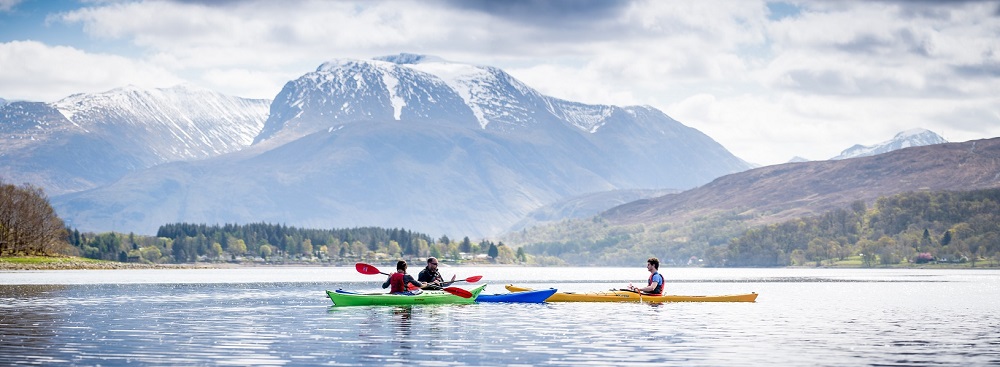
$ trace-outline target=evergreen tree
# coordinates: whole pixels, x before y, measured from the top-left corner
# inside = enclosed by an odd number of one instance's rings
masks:
[[[466,235],[461,243],[459,248],[461,252],[467,253],[467,254],[472,252],[472,244],[470,238]]]
[[[491,258],[495,259],[497,258],[499,254],[499,250],[497,246],[491,242],[490,241],[489,251],[488,249],[488,254]]]
[[[952,237],[952,231],[950,230],[946,230],[940,242],[941,247],[942,246],[947,246],[951,243]]]

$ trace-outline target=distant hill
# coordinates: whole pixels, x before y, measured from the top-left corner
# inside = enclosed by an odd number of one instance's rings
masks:
[[[858,200],[870,202],[879,197],[912,191],[939,191],[983,189],[1000,187],[1000,138],[906,148],[883,154],[853,159],[791,163],[758,168],[721,177],[703,186],[676,194],[624,204],[599,215],[613,224],[679,223],[700,216],[723,212],[737,212],[754,217],[753,223],[770,223],[845,207]]]

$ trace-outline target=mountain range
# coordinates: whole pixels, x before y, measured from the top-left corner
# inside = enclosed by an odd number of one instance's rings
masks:
[[[960,191],[1000,187],[1000,138],[905,148],[882,154],[849,159],[793,163],[762,167],[721,177],[705,185],[679,193],[628,203],[601,213],[601,217],[616,225],[680,223],[696,218],[726,213],[744,216],[748,225],[767,224],[821,213],[838,208],[848,208],[856,201],[871,203],[879,197],[914,191]]]
[[[422,55],[403,54],[368,60],[338,59],[323,63],[315,70],[287,83],[273,100],[236,98],[189,86],[160,89],[121,88],[102,93],[74,95],[54,103],[0,101],[0,178],[9,183],[29,182],[45,188],[61,217],[78,230],[154,233],[160,225],[174,222],[229,223],[267,222],[317,228],[364,226],[402,227],[427,233],[484,236],[600,213],[616,223],[650,223],[742,208],[764,222],[825,210],[856,198],[864,200],[910,186],[826,176],[826,171],[851,172],[895,162],[858,163],[860,159],[906,148],[945,142],[935,133],[921,129],[907,131],[875,146],[853,146],[830,161],[753,168],[707,136],[648,106],[589,105],[545,96],[497,68],[450,62]],[[903,172],[912,172],[912,167],[897,167]],[[901,180],[920,181],[914,175]]]
[[[569,198],[544,206],[531,212],[523,219],[510,228],[509,231],[519,231],[532,226],[549,224],[571,219],[585,218],[595,216],[608,209],[634,201],[650,199],[669,194],[676,194],[680,190],[616,190],[582,195]],[[891,139],[875,145],[869,146],[856,145],[846,150],[840,155],[830,160],[836,160],[876,155],[885,153],[904,148],[947,143],[942,137],[928,130],[917,128],[898,133]],[[801,157],[794,157],[788,163],[807,162],[811,161]],[[782,190],[779,186],[773,190]]]
[[[15,102],[4,105],[0,119],[4,135],[3,155],[17,154],[28,163],[5,168],[5,181],[41,182],[54,196],[51,203],[67,224],[84,231],[111,231],[153,234],[161,224],[184,222],[207,224],[265,222],[315,228],[343,228],[355,226],[400,227],[433,234],[488,236],[503,232],[537,208],[588,193],[622,190],[685,190],[751,167],[709,137],[648,106],[589,105],[546,96],[497,68],[448,62],[419,55],[404,54],[370,60],[334,59],[286,84],[264,113],[259,110],[269,101],[220,96],[187,88],[147,91],[127,88],[94,95],[75,95],[54,104]]]
[[[96,94],[77,94],[53,103],[15,101],[0,105],[0,176],[8,183],[31,183],[44,189],[48,195],[66,194],[95,188],[112,183],[126,174],[170,162],[196,160],[238,151],[250,145],[264,123],[269,101],[232,97],[190,86],[178,86],[173,88],[151,90],[127,87]]]

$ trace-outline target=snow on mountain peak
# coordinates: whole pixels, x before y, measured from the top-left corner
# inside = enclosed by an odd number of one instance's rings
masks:
[[[869,146],[859,145],[855,145],[845,150],[838,156],[831,158],[831,160],[836,160],[868,156],[886,153],[891,151],[909,147],[932,145],[936,144],[947,143],[945,139],[933,132],[922,128],[915,128],[898,133],[890,140],[877,144]]]
[[[168,88],[156,89],[147,89],[131,85],[99,93],[73,95],[53,103],[52,107],[74,124],[88,130],[129,131],[154,131],[164,142],[149,142],[150,150],[156,153],[164,162],[180,159],[197,159],[237,150],[249,145],[260,130],[267,115],[268,100],[247,99],[229,96],[188,84],[183,84]]]
[[[485,128],[490,122],[491,115],[496,114],[490,110],[489,100],[495,96],[491,92],[491,75],[488,70],[467,64],[444,62],[439,61],[408,65],[415,69],[435,76],[441,80],[458,94],[472,110],[481,128]]]
[[[894,136],[893,140],[907,139],[911,138],[916,137],[930,133],[936,135],[932,132],[926,129],[920,128],[914,128],[898,133]]]
[[[450,121],[462,124],[473,121],[482,129],[513,131],[525,126],[563,122],[592,134],[600,129],[617,108],[613,106],[589,105],[561,100],[543,95],[499,68],[448,61],[438,57],[403,53],[366,60],[350,59],[334,59],[323,63],[313,72],[308,73],[286,85],[286,89],[275,98],[277,109],[272,109],[270,117],[257,141],[267,140],[287,127],[295,135],[321,130],[333,124],[374,119]]]

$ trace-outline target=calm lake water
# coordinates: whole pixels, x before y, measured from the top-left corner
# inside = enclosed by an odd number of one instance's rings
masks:
[[[333,307],[323,290],[338,288],[379,292],[383,276],[360,275],[353,267],[339,268],[241,268],[235,269],[34,271],[0,272],[0,365],[92,366],[145,365],[265,365],[288,366],[329,365],[411,365],[424,366],[487,365],[614,365],[701,366],[785,365],[802,366],[975,366],[1000,365],[1000,270],[709,269],[661,268],[668,281],[668,293],[700,295],[759,292],[757,303],[674,303],[661,305],[617,303],[487,304],[398,307]],[[641,265],[634,268],[443,267],[445,275],[483,275],[487,293],[506,293],[505,283],[580,292],[603,290],[645,282],[648,273]]]

